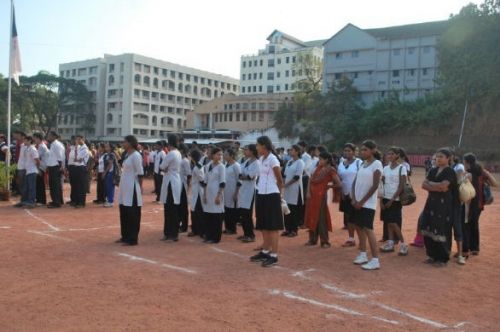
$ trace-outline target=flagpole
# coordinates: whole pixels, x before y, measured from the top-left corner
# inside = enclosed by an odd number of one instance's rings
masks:
[[[6,160],[6,165],[7,179],[11,178],[10,177],[10,166],[11,156],[10,152],[11,142],[11,108],[12,96],[11,98],[12,90],[12,43],[13,21],[13,14],[14,16],[13,7],[13,0],[11,0],[11,10],[10,21],[9,54],[9,76],[8,83],[7,118],[7,138],[8,152]],[[6,186],[7,186],[6,190],[10,193],[11,186],[9,181],[7,181]]]
[[[466,99],[462,121],[461,127],[458,144],[458,148],[462,147],[461,146],[462,141],[463,137],[464,130],[467,113],[468,105],[468,99]]]

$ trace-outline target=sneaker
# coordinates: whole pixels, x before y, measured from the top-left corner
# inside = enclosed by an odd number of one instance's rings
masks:
[[[266,261],[269,257],[270,259],[270,255],[265,253],[261,251],[259,253],[255,255],[250,257],[250,261],[255,262],[261,262]]]
[[[353,262],[354,264],[358,265],[362,265],[366,263],[368,263],[368,259],[366,253],[360,253]]]
[[[372,259],[367,263],[361,266],[363,270],[376,270],[380,269],[380,264],[379,260]]]
[[[261,263],[262,267],[270,267],[276,265],[278,262],[278,257],[269,256],[266,260]]]
[[[465,265],[466,261],[465,257],[461,256],[458,256],[457,259],[457,263],[460,265]]]
[[[409,252],[409,250],[408,245],[407,245],[403,243],[402,243],[399,248],[399,250],[398,255],[401,256],[407,256]]]
[[[255,242],[255,238],[249,237],[244,237],[241,241],[245,243],[248,243]]]
[[[103,205],[103,207],[108,208],[113,207],[113,203],[107,202],[106,201]]]
[[[394,244],[390,243],[386,243],[386,244],[382,246],[379,248],[381,252],[387,253],[390,252],[394,252]]]
[[[24,205],[24,203],[20,202],[17,203],[12,206],[19,208],[23,207]]]

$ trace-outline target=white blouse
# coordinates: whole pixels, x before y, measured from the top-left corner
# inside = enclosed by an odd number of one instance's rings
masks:
[[[250,209],[255,195],[257,177],[258,177],[260,170],[260,161],[256,159],[252,160],[247,160],[242,164],[241,171],[242,178],[240,181],[242,184],[239,193],[238,206],[239,208]]]
[[[225,199],[224,204],[225,202],[225,207],[230,208],[238,208],[238,198],[234,201],[234,196],[236,192],[239,181],[239,177],[241,170],[239,163],[236,162],[231,165],[227,165],[225,172],[226,177],[224,193]]]
[[[122,170],[122,174],[120,179],[119,188],[118,201],[120,205],[129,206],[129,207],[133,205],[133,199],[134,189],[137,197],[137,206],[142,206],[142,197],[141,190],[139,182],[139,176],[142,176],[143,174],[142,158],[139,152],[135,151],[130,155],[123,161]]]
[[[220,184],[225,183],[225,166],[220,163],[214,167],[211,162],[207,167],[205,175],[205,182],[206,186],[204,189],[207,200],[203,205],[204,212],[209,213],[224,213],[224,194],[221,195],[221,201],[219,205],[215,204],[215,199],[220,189]]]
[[[298,198],[300,193],[302,200],[302,204],[304,203],[304,199],[302,177],[304,170],[305,164],[301,159],[295,160],[292,159],[287,163],[284,174],[285,178],[284,182],[287,183],[292,180],[297,175],[299,179],[285,188],[284,191],[284,200],[289,204],[298,205]]]
[[[180,170],[180,174],[181,178],[186,194],[187,194],[188,190],[188,177],[191,176],[192,176],[191,171],[190,162],[188,158],[183,158],[181,162]]]
[[[267,158],[261,157],[260,162],[261,167],[260,168],[259,179],[257,185],[257,194],[262,195],[276,193],[280,193],[277,183],[276,177],[274,173],[274,168],[276,167],[280,168],[280,164],[277,158],[274,154],[270,153]]]
[[[204,170],[203,166],[199,167],[195,165],[191,171],[192,176],[191,181],[191,199],[190,203],[191,211],[194,211],[196,207],[198,199],[202,199],[203,197],[203,187],[201,186],[201,182],[204,181],[205,177]]]
[[[180,168],[182,157],[178,150],[171,150],[163,159],[160,165],[160,170],[164,172],[162,186],[161,188],[160,201],[165,204],[167,201],[168,191],[168,187],[170,184],[175,206],[176,205],[179,205],[181,200],[182,182],[180,176]]]
[[[345,158],[339,163],[338,170],[338,174],[342,184],[342,192],[344,196],[351,195],[352,189],[352,185],[359,169],[362,163],[361,159],[356,158],[349,164],[346,165],[343,163],[348,162]]]

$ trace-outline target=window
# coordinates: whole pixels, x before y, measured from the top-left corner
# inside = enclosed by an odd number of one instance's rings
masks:
[[[158,67],[154,67],[153,69],[153,73],[157,75],[159,74],[159,68]]]
[[[274,87],[272,85],[268,85],[267,88],[267,93],[273,93],[274,91]]]
[[[248,67],[252,67],[252,61],[248,61]]]
[[[259,64],[262,68],[263,64],[263,62],[262,58],[259,62]]]
[[[242,93],[245,93],[245,87],[242,87]]]
[[[427,76],[428,74],[428,69],[427,68],[423,68],[422,71],[423,76]]]
[[[167,69],[162,69],[162,76],[166,77],[167,75]]]
[[[274,59],[268,59],[268,67],[274,67]]]
[[[256,121],[256,112],[251,112],[251,121]]]
[[[278,57],[277,62],[278,65],[281,64],[281,58],[279,58]]]
[[[394,77],[399,77],[400,75],[400,71],[398,70],[393,70],[392,75]]]
[[[290,57],[287,56],[285,59],[287,61],[284,61],[288,64],[290,61]]]
[[[260,85],[259,88],[259,92],[262,92],[263,90],[262,85]]]
[[[246,61],[243,61],[242,63],[242,67],[245,68],[246,68]]]
[[[114,84],[115,80],[113,75],[109,75],[108,80],[108,85],[110,86]]]
[[[262,79],[263,78],[263,74],[261,71],[259,74],[259,79]]]
[[[264,121],[264,113],[263,112],[259,112],[259,116],[258,117],[260,122]]]
[[[238,111],[236,114],[236,122],[239,122],[240,120],[240,114]]]
[[[256,80],[257,78],[257,73],[254,73],[253,75],[253,79]]]
[[[255,68],[258,64],[258,61],[256,60],[254,60],[254,66]]]
[[[400,55],[400,51],[402,50],[399,49],[394,49],[392,53],[393,53],[393,56],[399,56]]]
[[[415,47],[409,47],[408,50],[408,54],[411,55],[415,53]]]
[[[89,69],[89,73],[90,75],[95,74],[97,74],[97,66],[93,66],[95,67],[90,67]],[[68,73],[67,76],[69,76]]]
[[[233,113],[231,113],[233,112],[229,113],[229,122],[233,122]]]
[[[285,91],[289,91],[288,90],[289,85],[287,84],[285,84],[284,89]]]
[[[336,59],[342,59],[342,53],[336,53],[335,56]]]
[[[357,50],[351,52],[351,57],[354,58],[358,58],[359,56],[359,51]]]
[[[115,69],[115,65],[113,64],[109,64],[109,72],[112,73],[113,73]]]
[[[82,76],[86,75],[87,71],[87,69],[85,68],[82,68],[78,69],[78,76]]]
[[[243,112],[242,118],[244,122],[247,121],[247,112]]]
[[[430,46],[427,46],[423,47],[423,53],[425,54],[429,54],[431,52],[431,48]]]
[[[278,93],[281,89],[280,90],[280,85],[276,85],[276,90]]]
[[[410,69],[408,72],[409,76],[413,77],[415,74],[415,70],[414,69]]]
[[[293,56],[292,59],[292,63],[296,63],[296,56]]]
[[[273,72],[269,72],[267,75],[267,80],[274,80],[274,74]]]
[[[336,81],[337,80],[341,79],[341,74],[339,73],[335,73],[334,78],[335,76]]]
[[[136,71],[140,72],[142,69],[142,65],[139,63],[134,63],[134,65],[135,71]]]
[[[280,71],[276,72],[276,77],[279,78],[280,78],[280,72],[278,72]]]
[[[144,65],[144,72],[146,73],[150,73],[151,71],[151,67],[148,65]]]
[[[353,80],[354,79],[357,79],[358,77],[358,72],[354,72],[352,75]]]

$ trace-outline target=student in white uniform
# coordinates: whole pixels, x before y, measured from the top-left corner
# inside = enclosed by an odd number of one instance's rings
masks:
[[[260,169],[260,163],[258,159],[258,152],[255,144],[250,144],[244,148],[245,160],[241,166],[240,181],[242,184],[240,188],[240,193],[238,203],[240,211],[240,218],[244,235],[238,238],[238,239],[245,243],[255,242],[254,226],[253,221],[253,207],[255,198],[256,184]]]
[[[203,193],[202,182],[204,182],[204,167],[200,163],[202,155],[201,150],[195,149],[190,152],[191,172],[191,198],[190,202],[191,212],[191,232],[187,235],[190,237],[197,236],[201,237],[204,233],[203,228],[203,218],[204,216],[202,203]]]
[[[164,236],[163,240],[177,242],[180,226],[180,207],[181,201],[182,183],[180,175],[180,170],[182,158],[181,154],[178,149],[178,136],[174,134],[168,134],[168,144],[169,152],[163,160],[159,168],[164,174],[162,182],[160,200],[164,205]]]
[[[360,252],[353,263],[359,265],[366,270],[375,270],[380,268],[380,263],[378,257],[378,251],[376,238],[373,229],[373,224],[377,202],[377,193],[383,170],[383,166],[379,159],[381,156],[376,144],[370,140],[366,140],[361,147],[360,152],[363,163],[360,168],[354,181],[351,197],[354,210],[354,219],[356,223],[356,230],[358,234]],[[372,258],[369,262],[366,249],[367,239],[371,250]]]
[[[256,203],[256,229],[261,230],[263,235],[263,241],[262,250],[256,255],[249,258],[253,262],[262,262],[262,267],[269,267],[278,263],[278,251],[279,231],[284,229],[283,220],[283,216],[281,204],[281,200],[283,193],[283,183],[280,164],[278,159],[273,153],[273,148],[271,140],[266,136],[262,136],[257,139],[257,149],[260,156],[260,167],[259,178],[257,186]]]
[[[115,146],[108,142],[104,145],[105,153],[103,161],[104,167],[104,171],[102,175],[104,179],[104,195],[105,201],[103,206],[107,208],[113,207],[114,202],[115,190],[115,172],[119,172],[119,168],[115,153]]]
[[[47,136],[47,139],[50,144],[49,151],[50,153],[47,165],[48,167],[49,181],[50,193],[52,202],[48,204],[48,208],[60,208],[63,203],[63,199],[62,176],[64,172],[65,162],[66,157],[64,145],[59,141],[59,135],[55,131],[51,131]]]
[[[85,207],[88,181],[88,175],[87,164],[91,155],[82,135],[75,135],[76,151],[76,157],[74,160],[74,174],[75,178],[73,182],[75,186],[74,198],[74,202],[72,198],[73,207],[77,208],[81,208]]]
[[[46,205],[46,193],[45,176],[47,168],[47,163],[50,155],[49,150],[43,140],[43,135],[40,133],[33,134],[33,139],[38,151],[40,162],[38,169],[36,184],[36,205]]]
[[[75,169],[75,161],[77,157],[78,148],[75,142],[76,138],[75,136],[71,136],[69,144],[69,147],[67,147],[67,155],[66,164],[65,175],[69,182],[70,186],[70,202],[65,202],[71,206],[74,206],[76,201],[76,186],[75,182],[76,178]]]
[[[225,208],[224,221],[225,228],[224,233],[226,234],[233,235],[237,233],[237,224],[239,220],[239,213],[238,206],[239,192],[241,184],[239,178],[241,171],[239,163],[235,161],[236,155],[234,149],[227,149],[224,155],[224,158],[226,162],[225,179],[226,179],[224,193],[225,198],[224,203]]]
[[[180,209],[180,232],[183,233],[187,232],[188,228],[189,220],[188,199],[187,197],[192,176],[191,171],[191,165],[190,161],[188,157],[188,149],[186,145],[182,144],[179,147],[179,151],[181,152],[182,158],[180,169],[180,173],[182,184],[181,200]]]
[[[137,150],[138,144],[136,137],[132,135],[127,135],[123,143],[123,147],[127,153],[127,157],[122,164],[122,172],[119,187],[119,195],[118,199],[119,205],[121,233],[121,238],[117,242],[132,246],[138,244],[138,236],[140,228],[142,200],[142,181],[144,173],[142,165],[142,158],[140,154]]]
[[[160,197],[162,186],[163,176],[160,167],[167,154],[163,151],[164,146],[162,141],[158,141],[155,146],[156,150],[154,153],[154,164],[153,168],[154,180],[154,191],[156,194],[156,202],[160,202]]]
[[[225,176],[225,167],[222,163],[222,150],[216,146],[211,149],[211,161],[207,166],[205,174],[203,206],[205,217],[205,243],[216,243],[220,242],[222,233],[222,222],[224,211],[224,200]]]
[[[40,163],[39,155],[37,150],[33,144],[33,138],[30,136],[26,136],[24,139],[24,148],[22,151],[23,155],[23,159],[24,165],[26,172],[25,178],[23,182],[22,193],[22,199],[19,205],[15,205],[19,207],[32,208],[36,207],[35,206],[36,192],[36,179],[38,171],[38,166]]]
[[[386,153],[388,164],[383,170],[382,181],[384,185],[383,196],[380,203],[381,211],[381,220],[387,225],[388,231],[388,241],[379,249],[383,252],[393,252],[395,245],[395,237],[399,238],[399,256],[406,256],[408,253],[408,245],[404,242],[404,238],[401,231],[402,217],[402,206],[399,197],[403,190],[407,177],[407,168],[403,165],[399,148],[395,147],[391,147]]]
[[[97,151],[98,158],[97,169],[97,185],[96,194],[97,196],[93,203],[98,204],[105,204],[105,178],[104,174],[105,170],[105,166],[104,159],[106,154],[105,149],[105,144],[100,142],[97,146],[98,150]]]
[[[285,215],[285,230],[280,236],[296,237],[298,233],[298,227],[303,224],[304,212],[304,196],[302,178],[304,171],[304,162],[300,159],[301,155],[301,151],[299,145],[293,145],[289,152],[292,159],[287,162],[284,174],[284,198],[290,210],[290,214]]]
[[[353,219],[354,213],[354,209],[351,203],[351,199],[352,185],[357,173],[363,161],[355,157],[356,146],[352,143],[345,143],[343,151],[343,156],[338,166],[338,172],[342,185],[342,193],[339,208],[343,215],[344,228],[346,227],[348,231],[348,240],[343,245],[343,247],[350,247],[355,246],[355,220]]]

